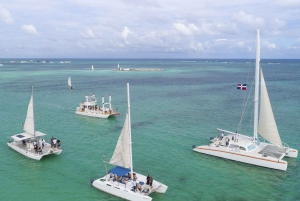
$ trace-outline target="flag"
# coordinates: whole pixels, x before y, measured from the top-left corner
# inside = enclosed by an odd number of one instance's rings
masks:
[[[246,90],[247,88],[247,84],[237,84],[237,89],[242,90]]]

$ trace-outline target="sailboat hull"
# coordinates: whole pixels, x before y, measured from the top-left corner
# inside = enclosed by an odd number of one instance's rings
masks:
[[[115,196],[128,200],[136,201],[145,200],[150,201],[153,199],[149,196],[150,195],[145,193],[138,190],[136,190],[136,192],[132,191],[132,185],[131,181],[127,182],[126,184],[111,180],[109,174],[101,178],[97,179],[92,182],[92,185],[96,188],[100,190]],[[168,187],[168,186],[165,185],[155,180],[153,180],[152,190],[150,193],[154,192],[161,193],[165,193]],[[139,182],[143,184],[141,187],[142,189],[149,188],[149,185],[146,184],[146,176],[136,173],[138,179],[137,182]]]
[[[286,153],[286,157],[295,158],[297,158],[298,154],[298,150],[290,148],[288,148],[288,152]]]
[[[62,151],[61,149],[55,148],[51,148],[51,145],[47,143],[46,143],[42,153],[35,153],[34,149],[33,148],[33,144],[31,143],[27,143],[27,145],[23,145],[22,142],[12,141],[14,142],[8,142],[7,145],[14,150],[27,157],[36,160],[41,160],[42,157],[46,155],[54,154],[59,155]]]
[[[193,149],[195,152],[199,152],[205,154],[227,159],[240,162],[254,165],[269,168],[286,171],[288,163],[285,161],[271,157],[264,157],[263,155],[259,156],[258,154],[244,153],[237,151],[226,149],[221,149],[217,147],[203,146],[198,146]]]

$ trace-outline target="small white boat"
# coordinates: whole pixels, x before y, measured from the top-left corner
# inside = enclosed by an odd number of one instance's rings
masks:
[[[161,193],[165,193],[168,187],[165,185],[153,179],[152,177],[133,172],[132,150],[131,133],[130,103],[129,94],[129,85],[127,82],[128,113],[127,111],[125,122],[122,131],[120,135],[112,157],[109,162],[109,164],[116,165],[116,167],[110,170],[108,174],[107,174],[102,177],[95,180],[91,180],[92,185],[96,188],[100,190],[121,198],[134,201],[147,200],[151,201],[152,199],[149,195],[154,192]],[[133,177],[128,177],[128,174],[133,175]]]
[[[222,136],[212,137],[210,145],[200,146],[193,145],[194,151],[210,155],[232,160],[250,164],[268,168],[282,170],[286,171],[288,164],[286,161],[282,160],[284,156],[289,157],[296,158],[298,154],[298,150],[291,148],[286,144],[282,143],[276,124],[262,71],[259,64],[260,60],[260,43],[259,30],[257,30],[257,45],[256,54],[255,77],[254,107],[254,119],[253,138],[236,132],[232,132],[218,128],[218,133],[222,131]],[[264,139],[264,143],[258,139],[258,132]],[[260,105],[260,111],[258,110]],[[260,92],[260,98],[259,95],[259,90]]]
[[[120,114],[117,109],[113,109],[112,107],[111,100],[111,95],[109,95],[109,102],[105,103],[104,100],[104,96],[102,96],[102,106],[98,106],[97,104],[97,100],[95,96],[95,95],[90,96],[86,95],[85,98],[85,102],[81,102],[77,108],[75,113],[81,115],[93,117],[102,118],[107,118],[110,116],[119,116]],[[107,105],[108,105],[108,107],[104,107]]]
[[[94,69],[94,66],[92,64],[91,68],[93,72]]]
[[[73,87],[71,83],[71,77],[69,77],[68,80],[68,87],[71,89],[73,89]]]
[[[39,160],[44,156],[52,154],[56,154],[58,155],[63,151],[60,147],[60,141],[55,139],[49,143],[46,142],[42,139],[47,135],[43,133],[35,130],[34,117],[33,93],[33,84],[32,86],[32,93],[30,101],[28,107],[27,114],[25,122],[23,126],[24,133],[22,133],[11,136],[11,140],[6,144],[11,148],[27,157],[37,160]]]

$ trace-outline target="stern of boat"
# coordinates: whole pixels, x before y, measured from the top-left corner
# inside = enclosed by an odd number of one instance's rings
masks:
[[[292,158],[297,158],[298,154],[298,150],[290,148],[286,148],[285,153],[286,155],[284,156]]]
[[[161,184],[158,188],[157,187],[155,192],[160,193],[165,193],[167,190],[168,188],[169,187],[163,184]]]

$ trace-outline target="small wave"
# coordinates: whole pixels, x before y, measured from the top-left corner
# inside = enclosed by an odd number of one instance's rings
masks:
[[[279,63],[274,63],[268,62],[268,64],[281,64]]]

